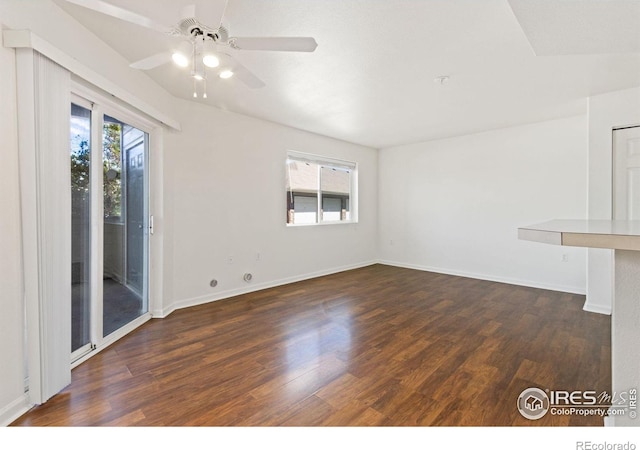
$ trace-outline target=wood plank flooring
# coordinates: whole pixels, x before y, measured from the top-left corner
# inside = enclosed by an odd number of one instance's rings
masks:
[[[44,405],[34,408],[12,425],[53,426],[428,426],[582,425],[602,426],[602,417],[546,416],[536,422],[523,418],[516,409],[517,397],[524,388],[610,391],[610,317],[582,311],[585,297],[380,265],[373,266],[279,287],[174,312],[168,318],[151,321],[73,370],[71,385]]]

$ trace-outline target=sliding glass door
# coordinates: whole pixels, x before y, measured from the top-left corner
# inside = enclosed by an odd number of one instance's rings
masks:
[[[104,343],[109,337],[118,335],[128,325],[148,313],[148,144],[149,138],[146,132],[118,118],[116,114],[105,114],[99,109],[79,101],[71,106],[72,259],[72,360],[79,358]]]
[[[146,181],[147,177],[146,162],[148,138],[146,133],[115,118],[105,115],[103,119],[103,151],[102,160],[104,169],[103,192],[103,228],[104,232],[103,247],[103,336],[107,336],[148,311],[148,305],[146,297],[146,254],[147,218]]]

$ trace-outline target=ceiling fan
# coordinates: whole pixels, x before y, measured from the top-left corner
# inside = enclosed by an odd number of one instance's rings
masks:
[[[191,66],[191,73],[194,83],[193,97],[197,97],[197,82],[206,83],[207,68],[214,69],[219,77],[225,79],[235,77],[250,88],[260,88],[265,86],[264,82],[236,60],[228,50],[313,52],[318,45],[313,37],[231,37],[227,26],[223,25],[223,18],[228,0],[208,0],[206,4],[207,18],[196,18],[196,5],[190,5],[183,8],[178,22],[170,26],[159,23],[147,17],[101,0],[64,0],[66,1],[106,15],[163,33],[176,38],[176,44],[173,48],[132,63],[131,67],[143,70],[149,70],[172,61],[177,65],[184,68]],[[203,98],[207,97],[205,83],[203,91]]]

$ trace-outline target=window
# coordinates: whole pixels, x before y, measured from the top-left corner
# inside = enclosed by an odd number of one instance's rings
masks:
[[[354,207],[354,189],[356,177],[356,163],[329,159],[298,153],[289,153],[286,166],[287,187],[287,225],[297,225],[327,223],[340,223],[357,222]]]

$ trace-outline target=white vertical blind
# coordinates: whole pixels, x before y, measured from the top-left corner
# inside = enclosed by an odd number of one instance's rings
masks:
[[[70,95],[70,73],[65,69],[33,50],[21,49],[17,53],[19,109],[18,114],[20,148],[25,289],[27,312],[29,376],[29,394],[32,403],[43,403],[70,383],[71,315],[71,217],[69,139]]]

